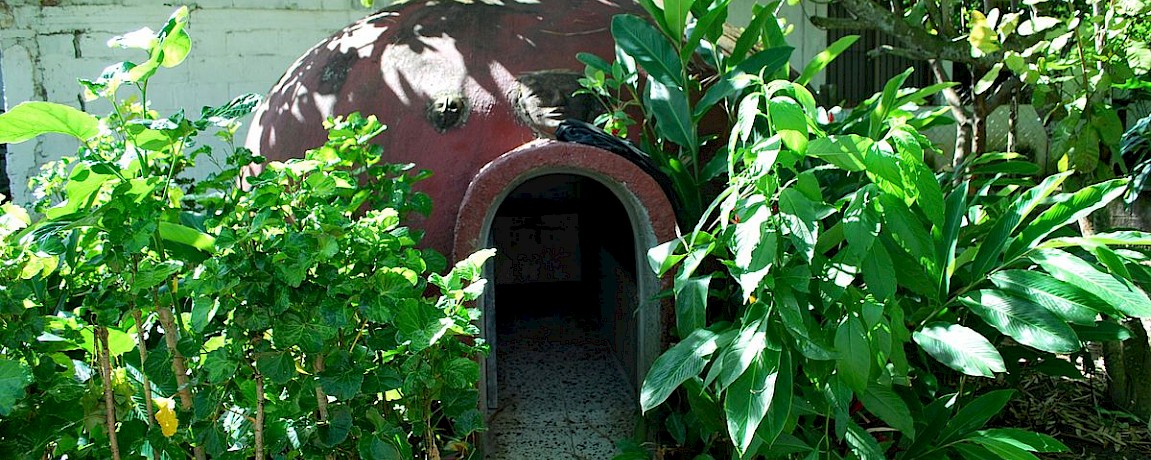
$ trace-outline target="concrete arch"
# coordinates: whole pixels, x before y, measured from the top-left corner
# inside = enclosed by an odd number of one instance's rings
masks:
[[[563,174],[587,177],[600,183],[610,190],[626,210],[634,239],[639,308],[634,333],[635,361],[624,366],[634,370],[637,395],[639,384],[666,342],[666,325],[670,319],[671,305],[651,300],[666,284],[647,267],[646,249],[675,237],[676,225],[674,210],[656,181],[628,160],[607,151],[584,145],[551,141],[537,141],[505,153],[484,166],[470,183],[457,216],[452,259],[458,260],[479,249],[488,247],[494,217],[508,194],[527,181],[544,175]],[[480,388],[482,405],[490,409],[498,406],[498,395],[494,394],[496,354],[492,353],[481,365],[482,370]],[[477,304],[485,318],[481,325],[481,335],[496,347],[493,289],[489,289]]]

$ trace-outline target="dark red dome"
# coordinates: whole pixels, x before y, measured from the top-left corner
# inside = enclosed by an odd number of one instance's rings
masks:
[[[376,116],[390,128],[376,141],[384,147],[388,162],[412,163],[435,174],[420,187],[433,198],[435,210],[421,226],[428,232],[423,244],[450,255],[457,213],[468,185],[485,164],[554,127],[546,116],[551,105],[570,116],[585,115],[593,107],[570,96],[584,67],[576,58],[578,52],[590,52],[606,58],[615,54],[608,26],[614,14],[643,11],[630,2],[620,4],[594,0],[541,0],[536,3],[509,2],[505,5],[429,1],[392,6],[350,25],[308,51],[281,77],[260,109],[246,142],[250,148],[274,161],[301,156],[304,150],[322,145],[327,137],[321,123],[326,117],[356,112]]]

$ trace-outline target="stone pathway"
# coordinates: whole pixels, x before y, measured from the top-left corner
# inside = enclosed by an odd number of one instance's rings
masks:
[[[491,445],[487,458],[502,460],[552,459],[561,460],[608,460],[615,455],[615,441],[630,437],[638,412],[636,399],[606,341],[599,338],[596,332],[586,330],[588,324],[572,317],[552,316],[516,321],[514,330],[501,331],[498,355],[498,385],[500,409],[493,414],[489,424]]]

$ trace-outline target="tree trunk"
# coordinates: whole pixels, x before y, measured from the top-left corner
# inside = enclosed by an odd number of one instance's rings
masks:
[[[1124,322],[1124,326],[1132,332],[1132,337],[1126,341],[1105,343],[1103,347],[1103,357],[1109,380],[1109,391],[1111,400],[1122,409],[1146,420],[1151,418],[1151,332],[1151,319],[1132,318]],[[1110,227],[1137,228],[1145,231],[1151,228],[1151,197],[1142,197],[1128,208],[1121,202],[1115,202],[1106,208]]]

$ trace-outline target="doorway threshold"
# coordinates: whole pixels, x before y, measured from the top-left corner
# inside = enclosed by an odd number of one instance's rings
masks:
[[[575,316],[559,313],[553,315],[521,319],[500,330],[501,343],[496,351],[500,368],[498,386],[501,406],[490,416],[488,459],[501,460],[543,459],[608,460],[616,454],[615,441],[631,437],[638,414],[636,398],[618,361],[594,324]]]

